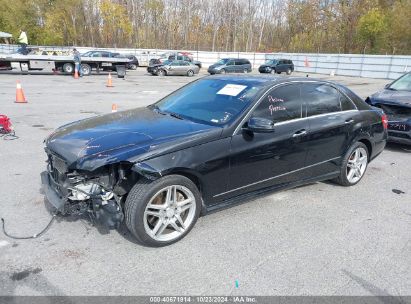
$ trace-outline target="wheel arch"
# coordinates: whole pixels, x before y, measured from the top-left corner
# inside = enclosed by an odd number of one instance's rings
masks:
[[[204,202],[204,184],[202,181],[200,176],[194,171],[187,168],[180,167],[172,168],[165,170],[156,169],[146,163],[138,163],[132,166],[132,170],[136,172],[141,176],[149,180],[153,181],[169,175],[178,175],[183,176],[187,178],[194,183],[198,190],[202,198],[202,214],[204,214],[206,209]]]
[[[362,143],[367,147],[367,151],[369,156],[369,160],[371,159],[373,150],[371,142],[369,139],[364,137],[364,138],[359,139],[359,140],[357,141]]]

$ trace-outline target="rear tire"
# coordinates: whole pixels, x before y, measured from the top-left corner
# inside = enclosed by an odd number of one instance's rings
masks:
[[[88,64],[81,64],[81,68],[80,66],[83,75],[85,76],[89,76],[91,74],[91,70],[92,70],[90,65]]]
[[[188,77],[192,77],[194,75],[194,71],[190,70],[189,71],[188,69],[187,74]]]
[[[180,240],[187,235],[194,226],[200,214],[201,208],[201,196],[195,184],[189,179],[183,176],[177,175],[170,175],[151,182],[145,179],[140,180],[132,189],[127,197],[125,205],[125,222],[130,232],[134,235],[138,242],[144,245],[154,247],[160,247],[172,244]]]
[[[287,75],[291,75],[292,71],[289,67],[286,72]]]
[[[343,186],[352,186],[356,184],[361,180],[365,173],[368,165],[369,157],[369,152],[367,148],[362,142],[357,142],[352,145],[345,155],[341,166],[340,175],[335,179],[333,181]]]

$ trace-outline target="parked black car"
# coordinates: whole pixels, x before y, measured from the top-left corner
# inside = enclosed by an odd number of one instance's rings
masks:
[[[366,100],[366,102],[373,106],[381,108],[388,116],[388,140],[394,142],[411,145],[411,73],[407,73],[391,83],[386,85],[384,89],[370,96]]]
[[[45,149],[48,159],[47,171],[42,173],[42,182],[47,199],[63,214],[90,213],[109,227],[117,227],[122,220],[140,243],[151,246],[164,246],[180,240],[192,229],[199,215],[266,193],[317,181],[333,179],[345,186],[355,185],[361,180],[369,162],[381,152],[386,144],[387,132],[382,111],[371,107],[346,87],[320,80],[301,78],[277,78],[260,76],[246,77],[236,76],[205,77],[190,83],[150,106],[86,119],[60,127],[45,140]]]
[[[130,60],[127,64],[126,62],[126,68],[132,70],[136,70],[139,66],[139,62],[135,55],[125,55],[119,54],[119,55],[115,57],[120,58],[128,58]]]
[[[283,59],[272,59],[270,60],[269,60],[259,67],[259,72],[262,73],[273,73],[281,74],[281,72],[285,72],[287,75],[291,75],[291,74],[294,70],[294,65],[292,61],[293,60]]]
[[[82,56],[80,57],[106,57],[110,58],[117,57],[121,54],[118,53],[106,51],[89,51],[80,55]]]
[[[225,58],[220,60],[216,63],[210,66],[209,65],[208,71],[211,75],[215,74],[236,73],[248,73],[252,71],[252,66],[249,60],[248,59],[236,58]]]

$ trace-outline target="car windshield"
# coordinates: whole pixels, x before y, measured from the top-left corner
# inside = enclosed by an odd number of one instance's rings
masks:
[[[174,61],[172,60],[166,60],[162,63],[165,65],[168,65],[172,63]]]
[[[172,115],[179,118],[191,120],[195,122],[218,126],[223,126],[239,116],[254,99],[264,82],[260,81],[221,79],[203,79],[189,84],[171,94],[150,107],[154,110]]]
[[[267,59],[266,64],[276,64],[278,61],[274,59],[270,59],[272,60],[268,60]]]
[[[217,64],[223,65],[224,64],[225,64],[230,60],[228,59],[222,59],[218,61]]]
[[[392,90],[407,91],[411,91],[411,73],[409,73],[401,77],[392,83],[388,88]]]
[[[83,54],[80,55],[83,57],[87,57],[92,56],[90,55],[94,52],[91,51],[89,51]]]

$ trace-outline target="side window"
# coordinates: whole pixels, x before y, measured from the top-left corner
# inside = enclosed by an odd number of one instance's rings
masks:
[[[233,60],[229,60],[226,65],[229,66],[234,65],[234,61]]]
[[[340,93],[334,88],[329,85],[321,83],[315,83],[311,84],[302,84],[301,94],[307,105],[307,115],[310,116],[323,114],[341,111],[340,102]]]
[[[305,111],[303,102],[300,97],[300,84],[293,84],[291,85],[287,85],[271,90],[267,95],[261,102],[254,111],[252,115],[254,117],[266,118],[271,120],[275,123],[304,117],[303,116]]]
[[[342,111],[355,110],[356,108],[352,101],[345,95],[341,93],[340,94],[340,102]]]
[[[236,61],[235,59],[235,65],[242,65],[243,63],[241,59],[237,59]]]
[[[180,65],[178,61],[174,61],[169,65],[174,66],[179,66]]]

